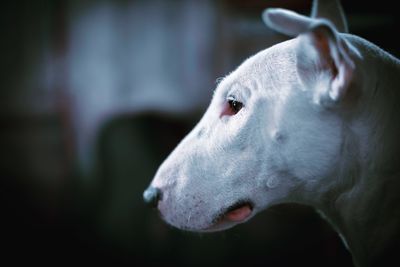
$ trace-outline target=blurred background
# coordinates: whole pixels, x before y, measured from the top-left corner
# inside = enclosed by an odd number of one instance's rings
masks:
[[[352,266],[351,258],[335,232],[310,208],[298,205],[281,205],[260,214],[247,223],[225,232],[212,234],[194,234],[173,229],[162,222],[155,211],[147,208],[142,201],[142,192],[147,187],[160,163],[200,118],[209,103],[218,78],[226,75],[253,53],[287,39],[263,26],[260,15],[263,9],[269,7],[283,7],[308,15],[312,7],[310,0],[220,0],[155,0],[53,1],[49,0],[25,1],[3,1],[0,19],[1,56],[0,135],[0,225],[1,259],[14,263],[37,263],[42,265],[105,264],[139,266],[173,266],[202,265],[237,266]],[[358,1],[342,1],[348,17],[351,32],[368,39],[396,56],[400,56],[398,32],[400,21],[393,1]]]

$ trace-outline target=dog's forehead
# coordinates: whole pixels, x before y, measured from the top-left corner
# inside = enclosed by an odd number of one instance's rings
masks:
[[[296,56],[295,52],[296,38],[288,41],[283,42],[261,51],[247,59],[234,71],[224,78],[220,83],[216,91],[216,95],[224,95],[237,88],[242,88],[242,90],[261,91],[259,93],[274,94],[282,89],[282,85],[289,84],[293,84],[298,82],[298,78],[296,68]]]

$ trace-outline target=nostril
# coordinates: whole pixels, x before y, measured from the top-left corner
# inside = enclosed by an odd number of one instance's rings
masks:
[[[156,208],[159,201],[161,200],[162,196],[161,190],[158,188],[149,186],[143,193],[143,198],[146,204],[147,204],[151,207]]]

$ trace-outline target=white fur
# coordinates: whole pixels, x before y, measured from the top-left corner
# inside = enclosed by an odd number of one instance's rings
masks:
[[[300,36],[262,51],[248,59],[233,72],[220,82],[208,109],[199,123],[168,157],[159,169],[151,185],[161,189],[163,197],[158,206],[163,218],[170,224],[185,230],[200,231],[220,230],[233,226],[233,222],[213,227],[215,216],[240,199],[251,200],[254,204],[253,215],[277,203],[296,202],[313,206],[325,216],[343,237],[353,255],[355,263],[360,266],[367,266],[382,256],[394,233],[399,233],[400,208],[398,208],[400,183],[398,175],[400,170],[399,143],[400,130],[397,107],[399,99],[400,69],[399,61],[372,44],[358,37],[337,32],[334,26],[319,19],[310,19],[298,15],[293,19],[290,12],[284,11],[272,25],[285,21],[296,24],[296,18],[310,23],[286,30],[292,34],[301,29]],[[314,31],[320,30],[319,25],[323,28],[322,35],[330,43],[329,51],[338,72],[336,76],[321,63],[321,56],[312,40]],[[220,116],[222,108],[229,95],[233,95],[243,104],[243,108],[234,116]]]

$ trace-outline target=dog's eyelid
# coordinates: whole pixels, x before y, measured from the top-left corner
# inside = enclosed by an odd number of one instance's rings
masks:
[[[244,107],[245,105],[243,101],[239,98],[234,95],[228,95],[225,101],[228,103],[230,103],[234,102],[239,103],[241,107],[240,108],[240,109]]]
[[[238,100],[237,99],[233,94],[232,96],[231,94],[227,96],[226,100],[229,101],[231,100],[236,101],[240,101]]]
[[[229,90],[226,90],[225,95],[225,99],[228,100],[230,99],[243,103],[247,101],[244,101],[250,97],[248,88],[238,83],[236,83],[229,87]]]
[[[229,101],[231,100],[243,103],[244,101],[243,97],[240,93],[236,94],[232,93],[228,93],[230,94],[227,94],[225,101]]]

